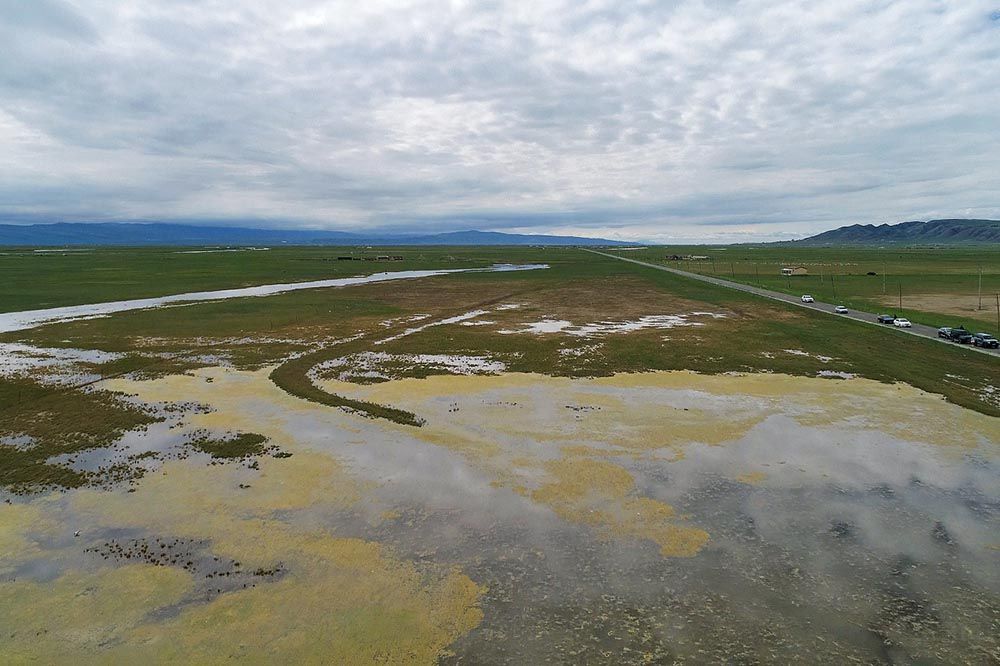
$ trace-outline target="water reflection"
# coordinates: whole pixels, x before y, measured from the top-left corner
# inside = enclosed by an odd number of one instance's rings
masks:
[[[413,410],[429,421],[421,430],[358,417],[290,398],[259,374],[213,369],[182,377],[116,385],[152,402],[180,399],[213,405],[215,412],[184,415],[184,428],[262,432],[294,457],[263,462],[259,470],[230,466],[207,469],[197,458],[164,462],[138,483],[137,492],[76,491],[26,502],[50,523],[31,523],[32,546],[18,545],[18,566],[9,576],[54,586],[60,573],[142,563],[155,539],[178,539],[200,576],[227,571],[242,586],[231,562],[242,558],[276,578],[254,591],[260,613],[288,615],[286,586],[323,587],[343,579],[313,572],[296,535],[319,533],[383,545],[398,562],[435,571],[454,566],[480,586],[482,617],[451,637],[446,663],[869,662],[988,662],[1000,656],[995,620],[1000,612],[1000,476],[997,423],[916,391],[859,380],[739,377],[705,378],[677,373],[585,380],[503,376],[433,378],[354,388],[362,396]],[[201,582],[145,610],[149,635],[236,592]],[[560,467],[582,460],[626,471],[632,482],[623,492],[600,474],[584,495],[543,493]],[[652,519],[706,531],[710,538],[693,557],[665,557],[661,545],[641,535]],[[180,435],[167,427],[130,438],[120,450],[169,449]],[[622,511],[655,509],[639,523]],[[323,610],[322,594],[310,612]],[[874,428],[872,413],[887,425]]]

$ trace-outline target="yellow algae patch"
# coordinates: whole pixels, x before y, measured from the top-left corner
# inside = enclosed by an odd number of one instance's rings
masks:
[[[155,528],[183,524],[188,531],[198,530],[198,537],[209,536],[234,517],[268,517],[279,511],[301,509],[319,504],[334,507],[348,507],[358,499],[363,486],[353,481],[331,457],[301,451],[287,459],[260,458],[260,472],[248,479],[244,474],[245,470],[235,466],[195,465],[187,461],[169,461],[164,463],[160,471],[146,476],[132,493],[111,493],[95,489],[83,489],[72,494],[69,499],[72,510],[101,520],[114,527],[125,526]],[[238,485],[246,480],[250,487],[242,490]]]
[[[761,471],[753,471],[740,474],[735,478],[738,482],[750,485],[757,485],[763,482],[767,478],[767,474]]]
[[[602,456],[617,453],[623,453],[619,450],[614,450],[604,449],[592,446],[578,445],[566,445],[559,448],[562,455],[567,457],[580,456],[588,457],[589,456]]]
[[[480,623],[483,615],[477,604],[482,589],[456,569],[434,574],[387,556],[378,545],[354,539],[338,539],[321,533],[294,534],[278,523],[256,525],[256,539],[272,546],[270,555],[282,554],[289,573],[275,582],[223,594],[206,603],[189,594],[191,576],[177,568],[131,565],[92,574],[68,573],[53,583],[12,583],[0,586],[0,652],[16,660],[135,663],[140,661],[212,663],[234,659],[262,663],[433,663],[448,645]],[[156,620],[156,611],[174,607],[164,620]]]
[[[617,376],[593,380],[599,385],[611,379],[615,385],[643,385],[643,379],[655,378],[652,385],[663,387],[683,382],[690,388],[704,391],[713,396],[743,396],[767,399],[775,413],[787,414],[803,425],[818,426],[837,424],[839,428],[873,429],[882,431],[904,440],[942,446],[975,447],[977,435],[989,442],[1000,442],[1000,419],[954,405],[942,397],[903,383],[891,384],[860,378],[842,381],[778,374],[704,375],[687,372],[667,372]],[[966,433],[964,438],[954,438],[954,432]]]
[[[662,556],[689,557],[695,556],[709,540],[709,533],[699,528],[677,524],[669,520],[674,517],[674,511],[671,506],[649,498],[629,498],[623,502],[622,517],[609,527],[613,534],[649,539],[659,544]]]
[[[300,406],[304,401],[291,397],[268,380],[268,368],[254,371],[243,371],[220,367],[199,368],[184,374],[174,374],[151,380],[136,380],[123,377],[105,380],[101,388],[140,395],[142,399],[154,402],[167,402],[181,400],[233,404],[249,400],[264,400],[277,403],[281,406]]]
[[[599,500],[624,497],[634,486],[633,476],[622,467],[607,462],[575,458],[548,462],[544,467],[556,480],[541,487],[532,494],[533,499],[547,504],[559,510],[565,508],[569,509],[566,513],[572,513],[589,504],[588,499]]]
[[[241,562],[245,570],[279,567],[282,573],[275,580],[259,580],[256,586],[223,593],[207,601],[196,595],[165,619],[125,628],[92,654],[96,661],[214,662],[236,659],[253,662],[334,663],[431,663],[448,645],[482,621],[478,601],[482,589],[458,570],[416,566],[396,559],[377,544],[283,522],[277,515],[314,506],[333,509],[349,507],[360,497],[359,488],[330,457],[305,451],[283,460],[261,459],[259,474],[253,475],[246,490],[236,485],[246,471],[234,466],[196,466],[185,460],[164,464],[162,473],[149,476],[131,494],[82,490],[69,496],[70,509],[98,528],[133,528],[157,536],[203,540],[212,555]],[[159,606],[139,600],[130,612],[155,613]]]
[[[583,379],[514,373],[500,376],[432,376],[425,379],[405,379],[365,386],[339,382],[329,389],[366,400],[400,406],[428,419],[428,424],[414,435],[470,454],[482,447],[486,456],[497,455],[495,432],[514,438],[535,438],[558,444],[576,445],[587,439],[635,453],[670,447],[680,456],[688,443],[719,444],[737,440],[770,415],[783,414],[806,426],[834,425],[861,430],[878,429],[901,439],[942,446],[976,446],[980,438],[990,442],[1000,441],[1000,420],[950,403],[940,397],[905,384],[890,384],[859,378],[842,381],[776,374],[703,375],[686,371],[665,371]],[[449,396],[463,406],[458,412],[449,412]],[[566,406],[585,406],[587,411],[574,411]],[[953,432],[968,433],[964,438],[954,438]]]
[[[127,660],[153,657],[162,661],[213,661],[237,659],[271,664],[275,661],[298,663],[433,663],[447,646],[480,623],[483,615],[477,604],[481,591],[471,579],[454,570],[433,577],[411,565],[386,556],[378,545],[354,539],[339,539],[323,535],[293,535],[272,524],[279,534],[266,536],[280,545],[290,574],[277,582],[222,595],[207,604],[192,605],[175,618],[139,628],[112,654]]]
[[[0,574],[8,573],[14,569],[19,561],[38,555],[42,552],[33,535],[52,533],[55,529],[55,522],[49,518],[49,512],[45,502],[39,502],[35,504],[0,504]]]
[[[151,609],[162,608],[179,602],[191,587],[191,576],[180,569],[145,565],[132,565],[94,573],[70,572],[49,583],[15,582],[0,584],[0,650],[6,662],[63,662],[68,663],[95,662],[104,645],[113,643],[136,628]]]
[[[575,458],[549,462],[545,467],[555,479],[531,493],[531,499],[549,506],[564,519],[601,528],[606,535],[648,539],[658,543],[662,556],[689,557],[695,555],[707,542],[710,536],[704,530],[676,524],[673,520],[675,515],[673,507],[652,498],[627,496],[634,488],[634,480],[631,474],[623,468],[608,462]]]
[[[1000,419],[954,405],[939,396],[927,393],[907,384],[885,384],[863,379],[854,379],[830,384],[849,384],[850,390],[818,392],[801,396],[798,401],[813,410],[795,417],[800,424],[814,426],[836,425],[843,427],[845,421],[854,420],[854,428],[880,430],[899,439],[943,447],[975,448],[980,437],[988,442],[1000,442]],[[957,438],[954,433],[963,433]]]
[[[760,404],[747,405],[730,402],[722,419],[718,409],[704,409],[694,404],[686,409],[669,407],[662,396],[644,396],[644,388],[692,389],[674,380],[659,387],[658,379],[682,374],[683,378],[700,377],[691,373],[653,373],[594,379],[585,379],[514,373],[500,376],[461,376],[437,375],[422,379],[405,379],[371,385],[329,381],[320,383],[327,391],[410,410],[427,419],[427,424],[412,435],[430,442],[446,441],[449,448],[471,455],[492,456],[500,454],[493,435],[496,430],[509,437],[536,439],[571,446],[580,444],[581,436],[606,448],[618,447],[632,453],[668,448],[676,450],[673,456],[680,456],[679,448],[693,442],[717,444],[738,439],[775,410],[760,410]],[[460,411],[450,411],[449,395],[462,403]],[[644,378],[645,384],[633,383],[632,377]],[[607,380],[621,380],[619,386]]]
[[[11,553],[22,549],[28,542],[25,533],[28,527],[41,517],[41,510],[31,505],[14,504],[0,506],[0,553]]]

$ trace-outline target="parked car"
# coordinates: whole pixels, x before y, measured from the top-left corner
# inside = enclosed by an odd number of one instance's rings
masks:
[[[805,294],[801,296],[801,301],[804,303],[813,303],[814,299],[812,295]]]
[[[842,305],[840,305],[835,308],[835,312],[839,314],[846,314],[849,312],[848,308]]]
[[[893,321],[893,325],[897,327],[906,328],[912,327],[912,323],[908,319],[904,318],[897,318]]]
[[[940,327],[937,332],[939,338],[950,339],[950,335],[951,327]]]
[[[973,335],[972,338],[972,344],[975,346],[985,348],[1000,348],[1000,341],[990,334],[981,332]]]
[[[948,334],[948,340],[962,344],[968,344],[972,342],[972,334],[963,326],[955,328],[950,328]]]
[[[894,315],[883,314],[877,316],[877,322],[881,324],[891,324],[896,320]]]

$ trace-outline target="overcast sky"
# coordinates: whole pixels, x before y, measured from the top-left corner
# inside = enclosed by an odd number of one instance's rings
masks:
[[[0,221],[128,219],[248,221],[256,226],[435,231],[472,228],[595,235],[627,239],[712,241],[786,238],[854,222],[888,222],[939,217],[1000,217],[1000,0],[774,0],[495,2],[248,0],[0,0]]]

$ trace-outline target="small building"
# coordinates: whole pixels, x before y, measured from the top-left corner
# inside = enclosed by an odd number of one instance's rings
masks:
[[[795,266],[793,267],[785,267],[781,269],[781,275],[786,276],[803,276],[808,275],[808,269],[803,266]]]

